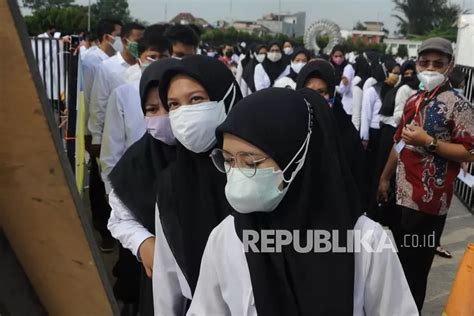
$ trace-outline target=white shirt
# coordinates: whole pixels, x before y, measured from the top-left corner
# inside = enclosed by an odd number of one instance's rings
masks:
[[[379,113],[382,103],[379,95],[374,87],[370,86],[369,88],[365,89],[364,88],[362,100],[361,122],[360,133],[361,139],[365,140],[369,140],[369,128],[380,129],[380,117]]]
[[[84,122],[85,126],[84,130],[86,135],[90,135],[88,127],[89,114],[91,95],[93,85],[95,77],[97,70],[103,61],[109,58],[109,57],[102,49],[98,48],[94,49],[93,47],[88,50],[83,58],[82,62],[82,66],[84,99]]]
[[[348,64],[349,65],[346,65],[343,71],[343,77],[346,77],[349,81],[347,86],[345,86],[341,80],[340,84],[337,88],[337,92],[342,95],[342,101],[343,107],[346,112],[348,115],[352,115],[352,97],[353,99],[352,86],[353,88],[352,82],[354,79],[355,75],[355,71],[352,65]]]
[[[356,76],[352,82],[352,121],[355,127],[358,131],[360,130],[361,118],[362,103],[363,91],[358,85],[361,81],[362,79],[358,76]]]
[[[134,64],[136,65],[131,66],[126,70],[125,71],[123,75],[124,80],[128,83],[138,81],[140,80],[142,73],[139,63]]]
[[[228,315],[253,316],[257,314],[252,288],[252,284],[243,246],[235,231],[233,216],[229,216],[214,229],[209,237],[202,260],[199,279],[190,308],[187,314],[188,316],[215,315]],[[418,315],[417,307],[412,296],[401,265],[396,253],[389,249],[385,249],[379,253],[373,253],[366,251],[362,246],[362,251],[354,253],[354,300],[353,315],[359,316],[368,315],[376,315],[405,316]],[[360,216],[355,226],[354,230],[361,230],[362,237],[367,231],[374,231],[368,242],[375,249],[381,238],[389,238],[381,226],[364,216]]]
[[[112,236],[120,242],[124,248],[129,249],[139,259],[139,249],[142,243],[147,239],[154,236],[139,222],[138,222],[133,214],[123,203],[118,197],[112,189],[109,195],[109,203],[111,207],[111,214],[107,226]]]
[[[192,299],[191,290],[180,268],[175,259],[164,234],[159,215],[158,207],[156,207],[155,219],[156,227],[155,251],[152,282],[153,280],[153,290],[154,312],[155,316],[184,315],[186,304],[186,299]]]
[[[263,64],[259,64],[255,67],[254,78],[256,91],[271,87],[271,81],[268,75],[262,65]],[[282,73],[277,77],[275,81],[290,74],[290,66],[288,65]]]
[[[405,107],[407,100],[416,93],[416,90],[411,89],[411,86],[405,85],[398,89],[395,99],[395,105],[393,115],[389,117],[384,116],[380,114],[380,121],[385,124],[390,125],[396,128],[399,126]]]
[[[123,77],[123,73],[131,66],[122,58],[121,52],[117,54],[101,63],[94,79],[91,95],[88,126],[90,132],[92,136],[92,144],[101,144],[106,112],[107,103],[110,95],[115,88],[126,82]]]
[[[100,157],[102,179],[105,185],[106,193],[111,192],[111,185],[108,176],[117,163],[124,154],[126,150],[143,136],[146,130],[144,115],[141,106],[141,102],[139,92],[139,86],[140,80],[134,82],[125,84],[120,86],[114,90],[109,98],[107,105]]]

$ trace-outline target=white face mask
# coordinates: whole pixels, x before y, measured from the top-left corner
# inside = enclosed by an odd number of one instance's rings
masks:
[[[286,47],[282,50],[284,50],[285,55],[292,55],[294,51],[295,50],[291,47]]]
[[[226,198],[231,206],[238,212],[244,214],[255,212],[272,212],[280,203],[283,199],[296,176],[303,167],[308,150],[312,133],[311,126],[311,115],[308,113],[308,133],[306,138],[299,150],[283,171],[281,170],[276,171],[272,168],[256,169],[255,175],[249,178],[245,175],[237,168],[232,168],[227,175],[227,183],[225,189]],[[288,181],[284,178],[284,174],[293,163],[298,164]],[[283,190],[279,190],[283,183],[287,184]],[[303,156],[298,160],[295,159],[303,152]],[[309,112],[311,111],[309,103],[307,102]]]
[[[300,74],[298,73],[302,70],[301,69],[307,64],[303,62],[299,62],[297,63],[291,62],[291,67],[295,73]]]
[[[207,52],[207,56],[213,58],[216,56],[216,52],[212,52],[214,51],[210,52]]]
[[[273,62],[277,62],[282,59],[282,54],[279,52],[271,52],[267,54],[267,58],[271,61]]]
[[[225,120],[226,116],[225,105],[224,101],[233,90],[233,97],[229,107],[229,112],[232,107],[235,100],[236,92],[234,84],[232,84],[224,97],[220,102],[212,101],[191,105],[182,105],[177,109],[169,112],[169,116],[172,130],[175,137],[184,147],[193,152],[200,153],[210,150],[216,143],[215,129]]]
[[[145,117],[145,122],[147,131],[150,135],[156,139],[161,141],[166,144],[171,146],[176,144],[176,139],[173,134],[170,122],[169,115],[162,115],[158,116]]]
[[[424,71],[419,73],[418,72],[417,76],[421,84],[420,86],[423,90],[427,91],[431,91],[442,84],[446,80],[446,76],[444,74],[434,71]]]
[[[123,52],[123,45],[122,40],[120,36],[115,36],[114,38],[114,42],[112,43],[109,42],[109,43],[116,52]]]
[[[259,55],[255,55],[256,60],[260,63],[261,63],[265,60],[266,56],[266,54],[257,54]]]

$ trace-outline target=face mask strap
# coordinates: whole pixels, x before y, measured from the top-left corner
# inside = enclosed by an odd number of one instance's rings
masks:
[[[234,103],[236,96],[236,90],[235,83],[232,83],[232,84],[229,88],[222,100],[224,101],[230,94],[232,91],[233,93],[233,94],[231,102],[229,108],[227,112],[228,113],[230,112],[234,104]]]
[[[308,108],[308,132],[304,142],[296,154],[293,158],[288,164],[286,168],[282,171],[283,175],[283,181],[288,184],[292,184],[291,183],[302,168],[308,151],[312,132],[312,126],[313,124],[312,119],[313,113],[312,108],[309,102],[305,98],[304,100]],[[297,165],[296,169],[293,172],[289,180],[284,179],[284,174],[288,169],[295,161],[300,154],[304,150],[303,156],[300,159],[296,161]]]

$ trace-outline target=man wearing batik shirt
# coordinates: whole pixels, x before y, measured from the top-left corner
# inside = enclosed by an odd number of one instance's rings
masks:
[[[419,309],[421,311],[425,297],[427,280],[435,252],[435,241],[441,233],[452,199],[455,179],[460,169],[460,163],[474,161],[474,113],[472,104],[454,89],[449,82],[448,77],[454,66],[452,45],[449,41],[441,38],[432,38],[423,42],[418,52],[417,66],[418,74],[421,83],[419,92],[408,100],[400,126],[394,138],[395,145],[380,180],[378,199],[382,202],[387,200],[390,180],[396,168],[396,201],[399,206],[400,220],[393,232],[398,248],[400,260],[402,264],[412,293]]]

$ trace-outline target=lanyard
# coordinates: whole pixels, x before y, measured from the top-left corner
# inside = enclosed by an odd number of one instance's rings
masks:
[[[418,115],[421,108],[430,103],[435,96],[444,85],[445,83],[444,81],[443,84],[439,85],[431,94],[429,97],[426,97],[426,96],[428,92],[423,92],[422,97],[420,97],[416,102],[416,106],[415,104],[416,109],[415,110],[415,114],[412,120],[416,120],[415,119]],[[420,126],[423,126],[423,123],[420,117]],[[422,107],[422,103],[424,103],[423,105]]]

